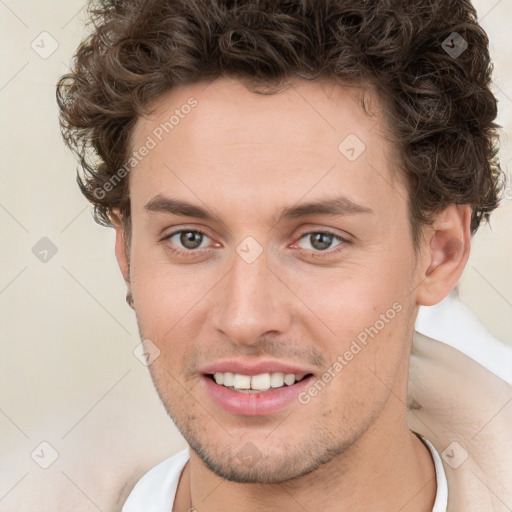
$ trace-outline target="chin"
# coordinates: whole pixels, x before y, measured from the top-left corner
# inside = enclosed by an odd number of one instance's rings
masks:
[[[215,448],[206,445],[193,436],[184,435],[191,449],[209,470],[221,478],[235,483],[277,484],[298,479],[310,473],[327,464],[346,450],[351,443],[339,444],[335,447],[321,444],[320,440],[298,441],[292,444],[280,444],[280,446],[266,446],[260,450],[261,443],[240,440],[236,442],[232,438],[229,445],[222,449],[219,443],[215,443]]]
[[[213,458],[207,454],[196,452],[207,468],[219,477],[232,482],[241,483],[268,484],[277,484],[296,479],[301,477],[317,469],[318,465],[312,465],[310,460],[306,468],[303,462],[299,464],[290,461],[288,457],[276,459],[265,456],[264,460],[260,459],[255,462],[248,462],[240,461],[238,455],[220,460],[217,457]]]

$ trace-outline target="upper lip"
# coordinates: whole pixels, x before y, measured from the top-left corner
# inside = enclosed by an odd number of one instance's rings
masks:
[[[219,361],[205,367],[200,372],[204,374],[213,374],[217,372],[224,373],[228,372],[251,376],[267,373],[275,373],[279,372],[286,374],[304,375],[313,373],[306,368],[302,368],[295,365],[279,361],[265,360],[254,361],[242,360],[233,360]]]

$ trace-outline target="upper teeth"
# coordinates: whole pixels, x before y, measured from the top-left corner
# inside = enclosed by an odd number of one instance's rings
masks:
[[[270,373],[265,373],[252,376],[228,372],[215,372],[214,377],[216,383],[224,386],[242,390],[253,390],[264,391],[273,388],[281,387],[285,384],[289,386],[302,379],[305,375],[285,374],[280,372]]]

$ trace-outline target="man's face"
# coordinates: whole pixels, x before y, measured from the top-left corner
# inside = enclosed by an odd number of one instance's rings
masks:
[[[384,431],[398,415],[403,415],[409,351],[416,306],[413,290],[418,274],[408,215],[405,188],[393,164],[390,143],[385,139],[378,116],[369,117],[361,108],[354,90],[301,81],[281,93],[267,96],[252,94],[236,81],[221,78],[206,87],[205,83],[176,88],[159,102],[156,115],[138,121],[132,139],[133,151],[145,145],[151,149],[130,174],[132,224],[130,280],[140,331],[151,353],[155,345],[161,352],[149,368],[166,409],[193,449],[216,474],[237,481],[277,482],[303,475],[344,452],[371,432]],[[216,370],[228,384],[272,388],[257,392],[238,391],[216,383],[211,376]],[[332,208],[336,199],[336,212],[299,208],[307,203],[319,203]],[[177,206],[170,200],[187,203],[210,214],[210,218]],[[284,384],[280,373],[305,377],[294,384]]]

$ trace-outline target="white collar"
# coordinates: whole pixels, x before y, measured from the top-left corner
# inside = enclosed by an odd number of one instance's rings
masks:
[[[168,512],[172,509],[180,476],[189,458],[189,451],[185,449],[154,467],[139,480],[123,506],[122,512]],[[435,503],[432,512],[447,512],[448,489],[446,477],[440,456],[432,444],[422,436],[419,436],[431,452],[435,467],[437,483],[437,489]]]
[[[446,512],[448,503],[448,485],[445,471],[439,454],[433,445],[424,437],[418,434],[417,434],[430,451],[434,463],[436,476],[437,488],[434,506],[431,512]]]

